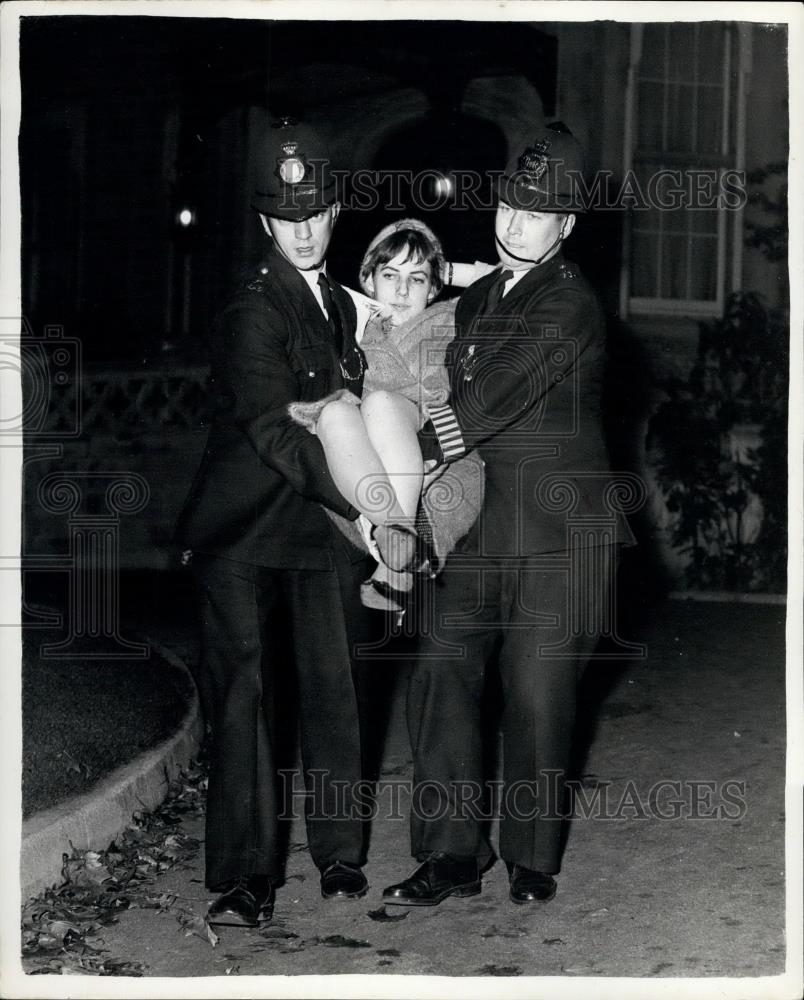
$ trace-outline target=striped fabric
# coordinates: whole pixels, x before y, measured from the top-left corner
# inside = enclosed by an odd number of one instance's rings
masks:
[[[445,461],[451,461],[465,454],[466,448],[456,417],[451,407],[446,404],[429,407],[428,414],[437,436],[439,445],[442,451]]]

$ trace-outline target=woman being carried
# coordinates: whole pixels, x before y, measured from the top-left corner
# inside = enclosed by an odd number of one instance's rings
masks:
[[[369,524],[370,548],[378,563],[377,571],[361,588],[361,598],[367,606],[400,611],[413,584],[412,569],[427,569],[434,575],[458,540],[469,530],[481,507],[483,490],[482,461],[475,452],[452,464],[435,489],[422,491],[425,471],[416,433],[433,412],[448,402],[449,388],[444,355],[454,335],[454,301],[429,305],[441,290],[446,266],[440,243],[431,230],[419,220],[405,219],[385,227],[370,244],[360,268],[360,287],[379,304],[360,341],[367,363],[362,401],[344,389],[314,404],[291,403],[289,414],[319,436],[331,474],[340,492]],[[467,283],[489,270],[488,265],[449,265],[455,285]],[[420,498],[426,520],[422,522],[432,535],[429,559],[416,527]],[[354,538],[354,524],[338,525]]]

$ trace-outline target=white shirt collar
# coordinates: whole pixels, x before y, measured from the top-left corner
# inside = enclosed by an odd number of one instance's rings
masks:
[[[297,269],[299,274],[301,275],[308,285],[324,315],[328,318],[318,283],[318,278],[320,274],[326,274],[325,266],[318,269],[306,270]]]
[[[511,279],[510,277],[505,283],[503,295],[507,294],[519,281],[527,275],[532,268],[527,268],[513,271]]]

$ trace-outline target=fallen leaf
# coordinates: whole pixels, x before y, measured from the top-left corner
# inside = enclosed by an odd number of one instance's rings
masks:
[[[290,931],[287,931],[280,927],[274,926],[269,926],[260,930],[259,932],[262,937],[269,939],[282,939],[282,940],[298,938],[298,935]]]
[[[42,949],[52,949],[61,947],[62,943],[61,939],[47,933],[43,933],[38,936],[36,944],[37,948]]]
[[[177,919],[185,930],[185,936],[195,935],[207,940],[213,948],[219,943],[219,935],[214,931],[205,918],[186,910],[180,910],[176,915]]]
[[[373,920],[379,922],[395,922],[405,919],[408,915],[408,909],[398,913],[389,913],[386,907],[383,906],[376,910],[368,911],[367,915]]]
[[[476,971],[475,975],[483,975],[509,977],[518,976],[522,974],[521,969],[516,966],[498,966],[494,964],[488,964]]]
[[[80,936],[81,932],[77,926],[64,920],[54,920],[47,922],[44,926],[47,933],[62,941],[70,934]]]
[[[287,954],[304,950],[306,941],[297,938],[297,939],[288,940],[279,950],[279,954]]]
[[[338,934],[322,937],[315,937],[312,942],[331,947],[362,948],[371,946],[370,942],[362,940],[346,937]]]

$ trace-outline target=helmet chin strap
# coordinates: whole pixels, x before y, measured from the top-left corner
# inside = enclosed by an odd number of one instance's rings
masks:
[[[563,240],[565,225],[562,225],[560,233],[550,247],[536,260],[530,258],[518,256],[504,246],[495,231],[495,240],[497,244],[504,252],[509,257],[515,260],[525,262],[537,266],[545,260]]]

